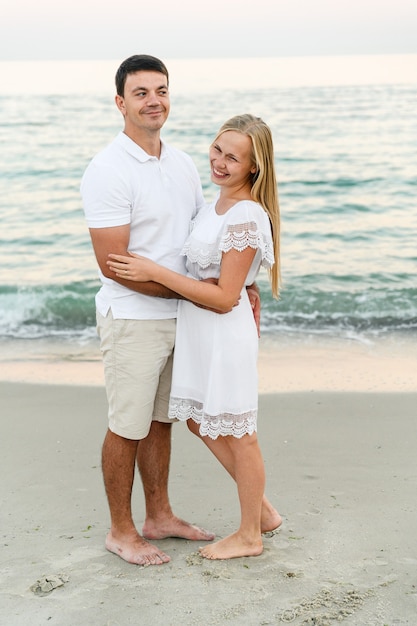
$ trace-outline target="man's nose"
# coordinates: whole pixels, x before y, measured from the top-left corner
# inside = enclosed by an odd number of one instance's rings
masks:
[[[159,104],[159,98],[157,93],[155,92],[149,92],[148,97],[148,104],[154,104],[152,105]]]

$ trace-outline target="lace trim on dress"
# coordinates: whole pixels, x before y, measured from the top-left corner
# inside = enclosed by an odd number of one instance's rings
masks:
[[[186,256],[193,263],[197,263],[201,268],[205,269],[214,264],[220,265],[221,259],[221,253],[219,253],[217,242],[210,244],[204,244],[204,248],[197,247],[198,242],[188,240],[182,250],[182,254]]]
[[[197,241],[190,238],[183,247],[182,254],[186,255],[191,262],[196,263],[202,268],[206,268],[213,264],[219,265],[221,261],[222,252],[227,252],[232,249],[242,251],[248,247],[261,250],[262,258],[261,263],[263,267],[270,268],[274,263],[274,253],[272,240],[259,230],[256,222],[249,222],[249,223],[234,225],[228,225],[227,230],[222,237],[220,243],[216,242],[211,244],[203,243],[199,246]]]
[[[192,400],[186,400],[182,398],[170,397],[169,417],[184,421],[191,419],[201,426],[199,431],[202,436],[206,435],[215,440],[219,436],[231,435],[237,438],[241,438],[246,434],[252,435],[257,429],[257,410],[252,410],[238,415],[227,413],[223,413],[219,415],[213,416],[208,415],[204,412],[202,403]]]
[[[233,225],[229,225],[226,232],[223,236],[220,245],[220,250],[226,252],[233,248],[241,251],[249,247],[256,249],[260,249],[262,256],[262,260],[261,264],[265,267],[271,267],[274,262],[274,257],[272,240],[266,238],[264,233],[261,232],[255,222],[250,222],[245,224]]]

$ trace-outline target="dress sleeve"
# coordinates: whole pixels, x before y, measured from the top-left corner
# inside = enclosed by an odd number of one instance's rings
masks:
[[[271,228],[269,218],[266,212],[259,204],[249,201],[243,201],[234,206],[228,213],[221,239],[219,248],[221,252],[227,252],[232,249],[241,251],[249,247],[260,250],[261,255],[261,265],[266,268],[271,268],[274,263],[274,252]]]

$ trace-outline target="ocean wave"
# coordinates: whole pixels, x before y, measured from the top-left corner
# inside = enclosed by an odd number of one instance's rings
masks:
[[[306,289],[298,284],[286,288],[278,301],[271,298],[266,280],[260,279],[262,309],[262,330],[263,334],[289,333],[343,335],[356,334],[381,335],[391,332],[417,331],[417,288],[372,289],[356,292],[351,290],[351,285],[347,284],[345,290],[331,291]],[[51,337],[74,338],[81,340],[95,335],[95,295],[98,289],[96,280],[69,284],[28,287],[0,286],[0,338],[22,338],[31,339]]]
[[[95,328],[95,310],[94,297],[97,290],[97,282],[82,282],[62,286],[50,285],[43,285],[31,287],[20,287],[6,286],[0,287],[0,337],[29,338],[37,338],[55,336],[66,336],[90,334],[90,330]]]

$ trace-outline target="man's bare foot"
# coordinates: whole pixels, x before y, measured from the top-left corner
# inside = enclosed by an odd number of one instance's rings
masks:
[[[248,541],[244,540],[242,536],[237,532],[213,544],[198,549],[200,553],[204,558],[215,560],[237,558],[241,557],[258,556],[263,552],[262,540]]]
[[[142,530],[143,536],[147,539],[155,540],[169,538],[178,538],[196,541],[211,541],[215,538],[215,534],[209,532],[197,526],[191,524],[173,515],[172,516],[163,520],[146,520]]]
[[[282,518],[278,512],[267,499],[264,495],[262,504],[261,519],[261,533],[269,533],[277,530],[281,526],[282,522]]]
[[[106,538],[105,547],[111,552],[117,555],[126,561],[133,564],[145,566],[152,565],[161,565],[170,561],[170,557],[153,545],[146,541],[137,533],[128,538],[127,536],[116,539],[110,530]]]

